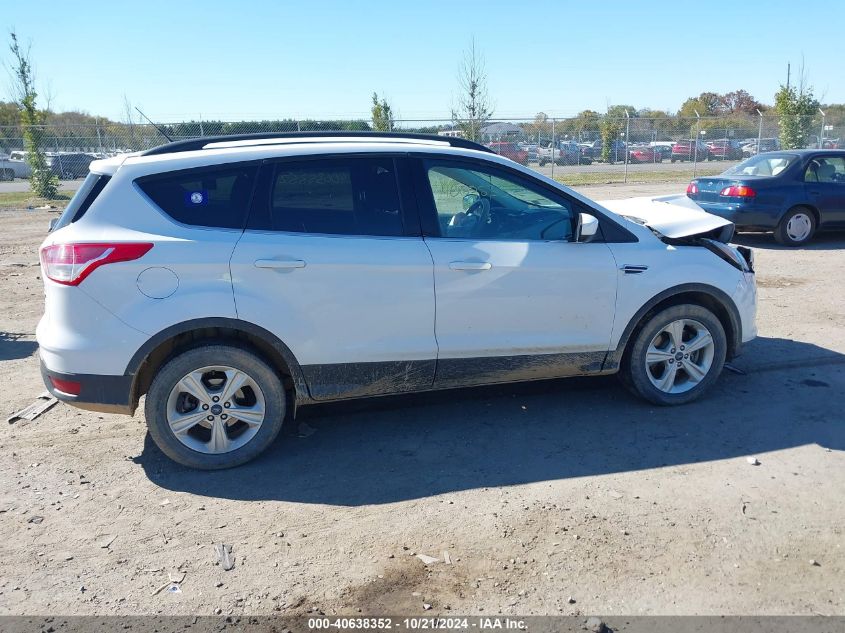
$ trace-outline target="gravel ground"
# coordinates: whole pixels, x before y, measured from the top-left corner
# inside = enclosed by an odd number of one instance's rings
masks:
[[[845,235],[822,236],[805,250],[784,250],[762,235],[739,238],[756,251],[760,290],[759,337],[735,363],[745,374],[726,372],[707,398],[682,408],[658,409],[630,397],[613,378],[576,379],[319,406],[302,414],[314,434],[282,437],[266,455],[243,468],[217,473],[193,472],[172,464],[150,443],[140,411],[133,418],[84,412],[60,404],[31,423],[2,424],[0,473],[0,614],[295,614],[317,609],[328,614],[424,613],[503,614],[845,614],[845,503],[845,406]],[[51,213],[40,211],[0,211],[0,410],[8,414],[30,403],[42,390],[33,333],[43,305],[36,251]],[[669,192],[665,186],[583,188],[596,199]],[[216,543],[231,544],[236,566],[228,572],[214,562]],[[440,559],[426,566],[417,553]]]

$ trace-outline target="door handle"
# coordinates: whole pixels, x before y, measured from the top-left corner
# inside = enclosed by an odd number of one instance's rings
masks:
[[[449,268],[452,270],[461,271],[477,271],[490,270],[492,267],[492,263],[486,262],[454,261],[449,264]]]
[[[303,260],[286,260],[264,259],[259,259],[254,262],[255,267],[259,268],[280,270],[302,268],[306,267],[306,262]]]

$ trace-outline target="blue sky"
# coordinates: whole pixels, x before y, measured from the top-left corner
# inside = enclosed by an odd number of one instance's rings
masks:
[[[802,58],[816,94],[826,102],[845,102],[845,73],[842,69],[842,39],[845,34],[845,1],[819,0],[803,5],[788,0],[683,2],[678,0],[623,2],[417,0],[413,2],[303,0],[297,1],[144,0],[137,2],[6,0],[0,18],[5,32],[14,27],[23,41],[30,41],[42,92],[49,84],[54,110],[77,109],[121,119],[124,94],[157,122],[202,118],[367,117],[371,92],[384,94],[403,118],[447,117],[455,96],[459,61],[472,36],[484,55],[496,116],[530,116],[539,111],[565,117],[587,108],[604,111],[609,103],[676,110],[685,99],[706,90],[720,92],[742,88],[769,104],[791,61],[794,73]],[[0,84],[0,99],[9,99],[8,81]],[[4,45],[1,61],[10,62]]]

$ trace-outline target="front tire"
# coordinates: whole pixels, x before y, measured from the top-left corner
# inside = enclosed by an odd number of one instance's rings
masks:
[[[655,404],[663,406],[685,404],[698,398],[709,389],[721,373],[727,353],[727,339],[721,322],[711,311],[701,306],[690,304],[684,304],[667,308],[653,315],[646,321],[630,344],[623,359],[620,377],[624,385],[635,394]]]
[[[228,344],[209,344],[182,352],[164,364],[153,379],[146,398],[145,413],[150,434],[157,445],[169,458],[184,466],[206,470],[230,468],[250,461],[272,444],[282,427],[286,412],[285,391],[278,375],[263,359],[248,349]]]
[[[782,245],[791,246],[802,246],[811,240],[816,230],[816,222],[814,214],[807,207],[795,207],[787,212],[779,223],[774,232],[775,240]]]

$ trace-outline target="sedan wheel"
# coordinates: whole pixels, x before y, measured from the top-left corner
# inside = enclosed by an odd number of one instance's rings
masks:
[[[804,207],[798,207],[789,211],[781,220],[774,233],[775,238],[779,243],[790,246],[799,246],[808,242],[812,237],[816,228],[816,223],[815,218],[811,211]]]

